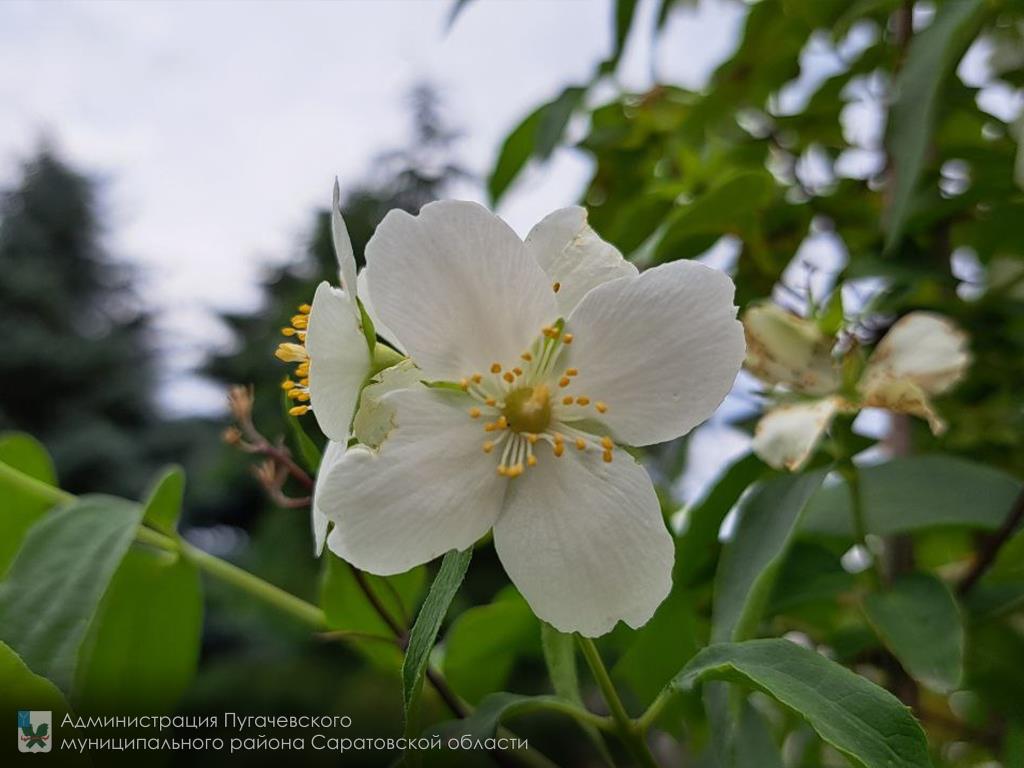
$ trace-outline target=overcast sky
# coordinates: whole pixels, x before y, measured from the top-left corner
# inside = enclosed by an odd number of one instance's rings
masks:
[[[460,148],[466,166],[483,176],[491,166],[502,138],[525,113],[568,83],[584,81],[612,47],[612,0],[473,0],[446,34],[451,0],[360,2],[0,2],[0,187],[16,179],[17,165],[46,135],[75,166],[103,180],[110,244],[117,254],[142,268],[144,300],[156,311],[169,369],[160,402],[177,413],[221,408],[223,397],[184,374],[211,344],[226,342],[212,310],[257,308],[257,283],[264,265],[293,255],[315,207],[327,204],[334,177],[355,182],[365,175],[376,152],[404,143],[408,126],[406,95],[413,84],[427,79],[440,87],[453,122],[465,132]],[[651,84],[652,74],[696,88],[733,47],[743,15],[742,5],[705,0],[697,10],[677,10],[656,53],[649,44],[654,4],[645,1],[620,74],[624,84],[636,88]],[[551,209],[576,202],[590,171],[584,156],[566,149],[548,166],[526,176],[500,211],[521,234]]]

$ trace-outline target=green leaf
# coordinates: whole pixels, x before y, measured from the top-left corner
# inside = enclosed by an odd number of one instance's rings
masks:
[[[704,649],[673,679],[672,686],[678,690],[688,690],[701,681],[720,680],[746,684],[769,695],[804,718],[820,737],[863,768],[931,768],[927,743],[924,732],[905,706],[889,692],[821,655],[781,638],[714,645]]]
[[[947,586],[935,576],[923,573],[915,573],[900,577],[888,591],[868,595],[864,603],[865,614],[881,639],[910,675],[931,689],[941,693],[950,693],[959,686],[963,669],[964,629],[960,611]]]
[[[896,81],[897,95],[889,113],[886,142],[895,164],[895,184],[887,219],[886,249],[890,250],[899,243],[908,220],[912,213],[912,203],[925,162],[942,99],[943,87],[954,72],[957,64],[969,46],[986,16],[987,4],[984,0],[957,0],[940,4],[929,27],[913,38],[903,67]]]
[[[331,630],[352,634],[352,645],[366,658],[381,669],[396,672],[401,668],[402,655],[397,643],[388,643],[372,639],[368,636],[391,639],[392,630],[371,605],[357,582],[352,566],[329,552],[324,555],[324,564],[320,590],[320,605],[324,611],[327,624]],[[426,582],[426,568],[421,566],[387,578],[364,573],[363,577],[375,596],[394,619],[405,627],[423,592]]]
[[[448,737],[466,735],[476,739],[486,739],[494,736],[500,723],[515,716],[543,710],[550,706],[558,706],[560,699],[548,696],[528,696],[505,692],[496,692],[485,697],[471,714],[466,718],[458,721],[446,723],[442,733]]]
[[[994,530],[1001,525],[1021,488],[1021,482],[1003,472],[965,459],[936,455],[923,455],[895,459],[884,464],[861,468],[859,472],[866,528],[869,533],[886,536],[937,526],[957,526]],[[803,533],[848,538],[853,538],[849,491],[844,482],[825,486],[812,499],[803,524]]]
[[[184,470],[179,466],[172,466],[165,469],[155,482],[147,496],[144,513],[144,522],[150,526],[171,536],[176,535],[177,525],[183,503],[185,484]]]
[[[467,572],[472,555],[472,548],[460,552],[453,550],[446,554],[412,628],[402,670],[404,707],[407,733],[414,732],[418,701],[430,655],[444,617]]]
[[[753,634],[769,599],[774,581],[797,531],[810,499],[820,487],[826,474],[824,470],[810,473],[780,476],[761,485],[740,507],[738,523],[732,539],[725,545],[716,576],[711,638],[713,642],[745,639]]]
[[[51,711],[56,731],[63,719],[70,711],[64,696],[52,682],[32,672],[14,650],[0,641],[0,714],[10,723],[14,723],[16,710]],[[87,757],[75,751],[54,749],[45,759],[47,764],[62,765],[90,765]],[[3,750],[8,755],[15,749],[12,745]],[[36,733],[41,736],[47,733],[38,729]]]
[[[131,544],[143,514],[141,505],[110,497],[85,496],[66,507],[51,513],[30,530],[4,582],[0,583],[0,613],[4,618],[0,631],[0,639],[17,651],[31,669],[53,681],[63,690],[69,690],[74,680],[79,648],[89,623],[113,575]]]
[[[744,702],[734,742],[733,760],[735,768],[783,768],[783,763],[778,746],[773,739],[767,724],[762,716],[749,702]]]
[[[601,64],[599,72],[603,74],[613,73],[616,69],[620,60],[633,23],[638,3],[637,0],[616,0],[615,5],[614,24],[614,46],[611,56]]]
[[[299,418],[288,411],[293,404],[285,394],[282,399],[282,405],[284,417],[289,426],[301,465],[311,474],[316,475],[322,456],[321,451],[309,436]]]
[[[844,327],[844,311],[841,286],[837,285],[830,296],[823,309],[817,318],[817,324],[820,330],[827,336],[834,336]]]
[[[128,552],[112,579],[82,644],[73,697],[77,710],[84,712],[172,712],[193,680],[198,662],[202,627],[202,598],[199,574],[194,565],[174,554],[150,549],[137,544]]]
[[[547,160],[561,141],[571,116],[580,105],[586,92],[586,88],[571,86],[564,89],[560,95],[546,106],[537,128],[537,133],[534,146],[534,156],[541,160]]]
[[[691,584],[720,549],[718,535],[725,517],[738,501],[745,490],[769,471],[761,460],[753,454],[747,454],[728,467],[702,501],[686,510],[685,529],[677,539],[673,580],[675,584]]]
[[[462,612],[453,623],[445,638],[444,673],[453,689],[471,704],[475,704],[487,694],[503,689],[517,658],[525,654],[537,652],[538,622],[526,602],[512,586],[502,590],[490,604],[475,607]]]
[[[4,499],[3,510],[0,514],[0,579],[6,573],[30,527],[54,505],[50,497],[30,492],[0,475],[0,495]],[[25,433],[5,433],[0,438],[0,462],[37,481],[49,486],[56,485],[56,475],[52,461],[43,445]]]
[[[560,632],[545,622],[541,622],[541,637],[542,649],[550,680],[556,695],[577,704],[582,704],[582,697],[580,691],[574,639],[572,635]]]

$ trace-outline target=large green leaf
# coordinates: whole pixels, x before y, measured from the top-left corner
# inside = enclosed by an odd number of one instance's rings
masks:
[[[701,681],[720,680],[746,684],[767,694],[803,717],[824,740],[864,768],[931,768],[927,743],[924,732],[905,706],[889,692],[820,654],[782,639],[768,639],[708,646],[692,659],[673,681],[672,686],[678,690],[688,690]]]
[[[675,585],[691,583],[713,559],[719,548],[719,532],[726,516],[739,500],[744,491],[768,471],[763,462],[753,454],[747,454],[730,465],[703,499],[686,511],[684,530],[677,539],[673,580]]]
[[[157,478],[153,484],[145,502],[144,523],[169,535],[175,535],[178,521],[182,509],[185,486],[184,470],[179,466],[172,466],[165,469]]]
[[[935,526],[960,526],[994,530],[1002,523],[1021,488],[1021,483],[1009,475],[989,467],[959,458],[936,455],[923,455],[895,459],[884,464],[862,468],[859,473],[867,532],[879,535],[893,535]],[[853,536],[849,491],[845,484],[838,483],[824,487],[811,501],[802,528],[807,533],[849,538]]]
[[[948,693],[959,687],[963,666],[964,630],[959,608],[946,585],[931,574],[915,573],[901,577],[886,591],[869,595],[864,602],[864,611],[880,638],[915,679],[937,692]]]
[[[538,652],[538,622],[526,602],[512,586],[500,592],[490,604],[475,607],[461,613],[453,623],[445,638],[444,673],[455,692],[474,705],[485,695],[502,689],[518,657]]]
[[[59,732],[60,724],[69,712],[68,704],[58,688],[48,680],[32,672],[10,647],[0,641],[0,714],[7,723],[16,723],[16,711],[21,710],[50,711],[52,715],[53,728],[50,734],[52,739]],[[55,749],[41,760],[50,765],[90,765],[87,757],[75,751]],[[15,761],[11,754],[16,752],[14,746],[7,744],[3,752],[10,760]]]
[[[28,491],[4,475],[0,474],[0,495],[3,499],[3,507],[0,513],[0,578],[7,571],[30,526],[43,516],[54,504],[50,497]],[[52,461],[43,445],[30,436],[22,433],[6,433],[0,436],[0,462],[34,480],[49,486],[56,485],[56,475]]]
[[[172,712],[194,677],[198,661],[202,626],[202,598],[199,574],[194,565],[174,554],[134,545],[124,558],[104,595],[81,648],[73,699],[80,712]]]
[[[913,207],[912,203],[929,148],[940,105],[944,85],[954,73],[957,63],[966,51],[985,18],[987,3],[983,0],[955,0],[938,5],[932,24],[912,40],[905,63],[896,81],[897,97],[890,110],[886,142],[895,165],[895,185],[888,214],[886,244],[888,250],[899,242]]]
[[[765,483],[755,490],[740,508],[738,524],[731,540],[725,545],[716,576],[712,628],[712,642],[746,639],[752,635],[770,596],[774,581],[797,531],[810,499],[820,487],[825,477],[825,470],[820,470],[812,473],[780,476]]]
[[[101,599],[132,541],[144,512],[140,505],[112,497],[85,496],[64,508],[51,513],[30,530],[4,582],[0,583],[0,613],[3,617],[0,638],[15,650],[32,670],[50,679],[65,691],[69,690],[74,679],[80,644]]]
[[[396,673],[401,668],[402,654],[397,644],[371,638],[392,639],[392,630],[375,610],[358,584],[352,566],[330,553],[325,553],[320,593],[320,605],[324,611],[328,627],[333,631],[348,633],[355,648],[376,666]],[[366,584],[390,615],[403,626],[407,626],[426,584],[426,568],[421,566],[404,573],[386,577],[362,574]]]
[[[418,701],[430,655],[443,620],[467,572],[473,552],[470,548],[461,552],[453,550],[446,554],[412,628],[402,670],[404,704],[407,734],[415,728]]]

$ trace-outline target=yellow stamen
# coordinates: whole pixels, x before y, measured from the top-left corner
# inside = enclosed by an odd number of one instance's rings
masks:
[[[304,377],[308,375],[310,368],[310,364],[308,360],[307,360],[296,367],[295,372],[296,376]]]
[[[553,292],[557,293],[558,292],[559,292],[561,286],[560,282],[557,282],[557,281],[553,283],[552,288]]]
[[[308,327],[309,318],[305,315],[298,315],[292,316],[291,321],[292,325],[297,329],[304,329]]]
[[[613,442],[610,436],[604,436],[601,440],[601,444],[604,449],[609,451],[613,449]]]
[[[481,413],[480,409],[476,407],[471,407],[468,412],[471,418],[475,419],[480,417]]]
[[[585,396],[581,396],[576,398],[577,404],[581,406],[587,406],[590,402],[589,398]]]
[[[572,333],[567,333],[563,335],[562,340],[564,344],[569,345],[573,342],[574,337]]]
[[[553,448],[553,452],[556,457],[561,457],[564,452],[564,443],[556,442]]]
[[[528,456],[527,461],[528,466],[532,467],[537,464],[537,460],[536,456],[532,454]]]
[[[493,398],[488,398],[485,400],[485,404],[493,408],[496,404],[496,400]]]
[[[603,402],[599,401],[595,403],[595,407],[598,412],[603,414],[608,410],[608,406]]]
[[[503,378],[505,381],[510,383],[514,381],[515,377],[512,371],[508,371],[504,373]]]
[[[476,373],[472,375],[471,379],[473,383],[477,383],[478,384],[480,383],[482,379],[482,375],[480,373]]]
[[[305,414],[310,411],[310,406],[306,405],[298,405],[300,406],[295,406],[289,409],[289,414],[295,416],[300,416]]]
[[[496,374],[501,372],[501,365],[495,361],[491,366],[490,370],[492,374]]]
[[[309,358],[304,346],[288,342],[279,344],[275,352],[275,356],[279,359],[285,362],[303,362]]]
[[[305,303],[298,306],[298,311],[303,314],[309,314],[312,308],[310,304]]]
[[[527,362],[528,362],[532,361],[533,357],[531,353],[529,352],[523,352],[520,358]]]
[[[516,377],[517,376],[521,376],[523,372],[521,368],[520,367],[516,367],[512,370]]]
[[[468,389],[469,383],[467,379],[463,378],[459,380],[459,387],[464,391]]]
[[[565,375],[571,377],[578,375],[578,369],[574,368],[569,368],[565,371]]]
[[[494,442],[490,441],[485,441],[482,447],[484,454],[490,454],[493,450],[495,446]]]
[[[498,428],[503,429],[507,428],[508,424],[507,419],[505,415],[501,415],[497,421],[496,424]]]
[[[286,391],[290,390],[296,386],[295,382],[291,380],[286,378],[281,384],[281,388]]]
[[[576,448],[581,451],[586,450],[586,441],[582,438],[576,438],[575,443]]]
[[[532,445],[537,443],[540,437],[536,434],[527,434],[527,441]]]
[[[487,422],[489,423],[484,424],[484,431],[489,433],[495,431],[499,428],[497,423],[491,422]]]
[[[611,463],[613,459],[612,451],[606,449],[602,455],[603,460],[607,463]]]
[[[564,388],[565,387],[570,386],[568,385],[572,382],[571,381],[568,377],[562,377],[559,381],[559,386]]]
[[[575,399],[570,395],[568,396],[563,397],[562,402],[565,405],[571,405]]]
[[[508,476],[510,470],[504,465],[498,465],[497,470],[497,474],[501,476]]]
[[[283,327],[280,331],[282,335],[288,337],[292,336],[296,334],[296,329],[289,327]]]

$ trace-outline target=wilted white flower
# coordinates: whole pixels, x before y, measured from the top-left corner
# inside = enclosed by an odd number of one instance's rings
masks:
[[[946,425],[934,410],[930,398],[948,391],[962,378],[970,362],[966,335],[946,318],[929,312],[912,312],[897,320],[850,382],[844,374],[843,360],[835,351],[835,337],[825,334],[814,320],[800,317],[776,305],[768,303],[753,306],[744,313],[743,320],[748,345],[746,367],[767,384],[781,388],[784,397],[767,410],[755,429],[753,450],[771,466],[796,471],[805,464],[838,413],[853,413],[866,406],[911,414],[927,420],[934,434],[942,434]]]
[[[367,245],[364,302],[371,291],[376,316],[411,361],[379,374],[364,391],[354,427],[359,444],[325,457],[316,503],[335,522],[327,545],[357,567],[381,575],[399,573],[454,549],[467,549],[493,528],[495,548],[509,576],[540,617],[562,630],[601,635],[621,619],[636,627],[646,622],[669,591],[674,549],[650,477],[621,445],[641,446],[674,439],[708,418],[729,391],[744,356],[743,334],[733,303],[734,285],[725,274],[693,262],[675,262],[640,273],[588,226],[583,208],[560,209],[538,224],[524,242],[499,218],[472,202],[442,202],[426,205],[417,216],[392,210]]]

